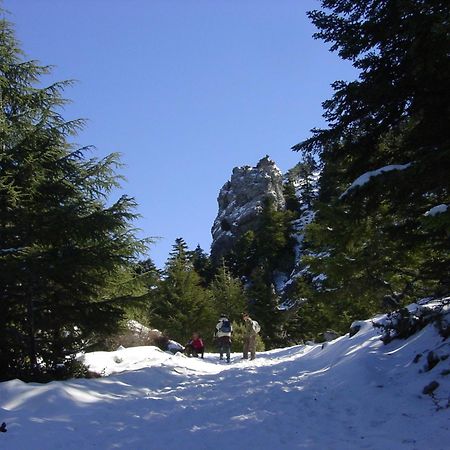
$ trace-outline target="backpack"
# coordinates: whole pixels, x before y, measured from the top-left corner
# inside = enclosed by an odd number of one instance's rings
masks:
[[[229,320],[228,319],[224,319],[223,321],[222,319],[222,323],[220,328],[219,331],[223,333],[231,333],[231,324]]]
[[[259,333],[261,329],[261,328],[258,322],[253,320],[252,322],[253,330],[256,332],[254,333]]]

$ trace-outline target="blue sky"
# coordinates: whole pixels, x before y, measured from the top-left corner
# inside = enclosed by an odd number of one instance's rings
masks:
[[[162,267],[175,237],[183,236],[192,248],[198,243],[208,252],[211,240],[210,229],[217,212],[217,194],[236,165],[253,165],[267,153],[284,172],[301,158],[289,148],[308,136],[311,127],[323,125],[321,102],[331,96],[330,83],[337,79],[354,79],[354,68],[328,51],[327,45],[312,38],[314,29],[306,16],[306,11],[318,7],[319,3],[313,0],[53,0],[3,0],[3,6],[11,13],[9,19],[15,23],[17,35],[28,58],[56,66],[50,79],[75,79],[79,82],[65,94],[74,102],[66,108],[66,119],[81,117],[89,119],[88,126],[77,138],[79,145],[95,144],[98,157],[118,150],[126,166],[121,171],[128,179],[122,191],[136,198],[142,218],[136,224],[145,236],[159,236],[163,238],[150,248],[150,256]]]

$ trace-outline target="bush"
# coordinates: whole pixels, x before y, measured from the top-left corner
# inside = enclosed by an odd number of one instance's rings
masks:
[[[444,338],[448,337],[449,330],[448,321],[448,314],[449,298],[432,300],[427,303],[420,305],[410,309],[404,308],[388,313],[385,320],[381,322],[374,322],[373,326],[380,329],[382,334],[381,339],[386,345],[394,339],[405,339],[411,336],[429,324],[434,323],[437,327],[440,333]]]
[[[374,327],[380,329],[382,334],[381,339],[385,345],[395,339],[406,339],[421,329],[427,324],[424,319],[419,310],[413,313],[406,308],[401,309],[387,314],[386,321],[381,323],[374,323]]]
[[[233,352],[242,352],[243,348],[244,337],[245,329],[245,325],[242,323],[233,323],[232,349]],[[263,341],[260,335],[258,333],[256,340],[256,352],[260,352],[265,350],[265,346]]]
[[[46,383],[57,380],[67,380],[73,378],[88,378],[88,369],[81,360],[78,360],[73,354],[63,362],[50,367],[42,365],[38,373],[29,378],[24,377],[22,381],[28,382],[32,381],[40,383]]]
[[[63,371],[59,374],[57,373],[56,379],[62,380],[72,378],[87,378],[88,374],[88,368],[84,364],[84,363],[78,360],[74,357],[72,357],[66,361],[64,365]]]

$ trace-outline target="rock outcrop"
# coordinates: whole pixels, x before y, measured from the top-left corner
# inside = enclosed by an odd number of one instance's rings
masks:
[[[285,202],[283,194],[283,176],[280,170],[267,155],[254,167],[249,166],[237,167],[233,168],[231,179],[225,183],[220,192],[218,198],[219,210],[211,231],[213,239],[211,253],[213,260],[217,261],[232,248],[238,238],[248,231],[257,228],[258,218],[263,209],[264,202],[268,199],[272,200],[275,207],[280,210],[285,208]]]

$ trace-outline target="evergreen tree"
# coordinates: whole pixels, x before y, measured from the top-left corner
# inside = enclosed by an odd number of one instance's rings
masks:
[[[200,277],[194,269],[187,256],[188,250],[184,240],[178,238],[175,243],[166,265],[162,280],[154,297],[149,319],[151,324],[165,333],[171,338],[183,342],[190,337],[194,330],[206,335],[211,333],[214,321],[212,304],[209,291],[202,286]]]
[[[423,0],[388,1],[368,0],[323,0],[324,11],[311,11],[310,17],[319,30],[316,36],[332,44],[342,58],[350,60],[360,72],[358,81],[334,83],[335,96],[324,104],[328,129],[313,130],[313,136],[294,148],[309,155],[318,154],[323,167],[315,223],[311,225],[308,236],[313,252],[309,262],[316,273],[325,273],[328,277],[321,295],[336,303],[336,309],[346,313],[348,322],[357,314],[369,314],[380,307],[380,300],[389,296],[399,303],[409,301],[420,295],[446,294],[450,289],[450,205],[448,168],[450,164],[450,98],[449,21],[450,7],[448,2]],[[430,209],[440,204],[442,212],[437,216],[426,214]]]
[[[161,274],[160,270],[157,267],[154,262],[151,258],[147,258],[147,259],[139,261],[135,266],[134,269],[135,273],[139,276],[147,275],[147,276],[151,277],[151,279],[159,278]]]
[[[184,239],[180,237],[175,239],[175,242],[170,253],[168,258],[167,265],[171,266],[170,265],[177,261],[183,264],[187,264],[190,260],[189,252],[187,244]]]
[[[280,272],[288,273],[292,271],[295,260],[292,222],[296,215],[293,211],[285,210],[277,210],[271,200],[266,199],[256,230],[250,230],[241,236],[232,250],[226,257],[226,263],[234,277],[245,281],[248,300],[250,310],[264,326],[263,340],[267,346],[273,347],[282,343],[284,333],[282,329],[284,318],[278,309],[278,297],[274,288],[277,276]]]
[[[136,238],[129,224],[136,216],[132,211],[135,206],[134,199],[124,196],[112,204],[108,199],[108,193],[119,184],[113,169],[118,166],[117,155],[111,155],[100,161],[86,158],[87,148],[75,149],[69,140],[83,124],[81,120],[67,121],[59,114],[65,102],[61,92],[71,83],[61,82],[42,88],[43,77],[50,70],[32,61],[25,61],[16,41],[12,27],[6,20],[0,20],[0,273],[0,295],[2,310],[0,317],[0,380],[16,377],[39,380],[53,376],[61,365],[68,362],[68,357],[95,341],[95,337],[114,330],[122,315],[122,309],[108,292],[120,273],[133,262],[135,256],[144,246]],[[119,295],[124,302],[128,296]]]
[[[256,234],[254,230],[249,230],[239,237],[236,243],[229,253],[225,255],[225,262],[234,276],[243,279],[249,277],[253,269],[257,263],[256,244]]]
[[[241,320],[242,313],[246,310],[247,304],[243,286],[239,279],[233,277],[223,261],[211,285],[211,292],[217,316],[224,313],[233,321]]]
[[[313,203],[317,197],[318,185],[317,181],[319,172],[319,165],[313,155],[305,154],[303,157],[302,161],[287,172],[288,183],[293,184],[295,182],[297,186],[296,191],[296,196],[299,206],[295,211],[307,209],[311,209]]]
[[[210,258],[202,248],[198,245],[194,250],[189,252],[189,258],[191,261],[194,269],[198,274],[201,278],[203,287],[208,287],[212,280],[213,276],[213,269],[212,264]]]
[[[248,302],[250,315],[260,323],[261,329],[261,336],[267,348],[274,348],[278,346],[283,342],[282,327],[282,317],[281,313],[278,309],[278,297],[276,293],[270,277],[266,270],[262,266],[254,270],[251,283],[247,291]]]
[[[256,253],[258,260],[258,265],[264,266],[267,271],[272,274],[277,269],[283,271],[288,271],[292,269],[294,261],[292,230],[291,222],[293,218],[293,214],[289,211],[281,210],[277,210],[271,200],[267,199],[262,212],[258,229],[256,236]]]
[[[131,320],[135,320],[142,324],[150,326],[149,317],[149,312],[159,286],[162,274],[150,257],[137,263],[130,269],[128,278],[122,284],[123,288],[133,292],[133,298],[128,300],[124,308],[126,321]]]
[[[286,182],[283,187],[283,194],[286,204],[286,210],[295,213],[296,217],[299,214],[301,205],[299,199],[297,195],[297,191],[295,182],[292,178],[288,178]]]

